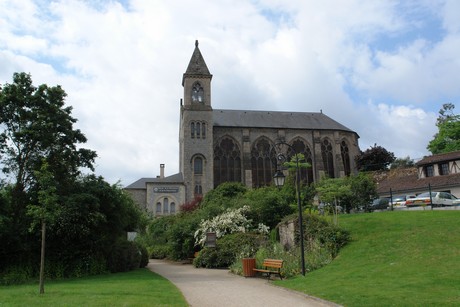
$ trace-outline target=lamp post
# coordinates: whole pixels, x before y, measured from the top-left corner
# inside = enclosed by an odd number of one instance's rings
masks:
[[[298,153],[296,151],[292,146],[282,141],[274,144],[275,152],[278,147],[278,153],[276,154],[277,162],[286,162],[286,157],[281,150],[282,145],[287,146],[295,155],[296,159],[296,178],[295,182],[296,186],[296,193],[298,209],[299,230],[300,234],[301,261],[301,271],[303,276],[305,276],[305,266],[304,245],[304,241],[303,222],[302,209],[300,199],[300,169]],[[281,170],[277,168],[277,170],[273,177],[275,185],[280,189],[284,184],[285,180],[285,176]]]

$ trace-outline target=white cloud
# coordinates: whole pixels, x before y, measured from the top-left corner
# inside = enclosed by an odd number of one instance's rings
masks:
[[[68,94],[68,103],[74,106],[74,115],[79,121],[77,125],[89,139],[86,146],[98,151],[97,172],[112,182],[121,179],[123,184],[128,184],[140,177],[157,175],[159,163],[166,163],[166,176],[178,172],[178,141],[179,101],[183,93],[181,79],[193,51],[195,38],[200,40],[200,47],[213,77],[213,107],[225,109],[257,109],[323,112],[357,132],[363,149],[376,143],[401,156],[419,157],[426,154],[426,146],[435,131],[435,113],[444,102],[457,103],[459,96],[460,63],[457,54],[460,49],[459,14],[457,1],[438,2],[428,1],[277,1],[153,1],[131,0],[121,4],[116,1],[24,1],[0,0],[0,81],[9,82],[14,71],[31,72],[34,83],[61,84]],[[436,38],[423,32],[431,20],[438,20],[445,32],[438,31]]]

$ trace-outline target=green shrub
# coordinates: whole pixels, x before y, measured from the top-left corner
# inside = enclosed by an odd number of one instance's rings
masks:
[[[125,240],[119,240],[113,247],[108,260],[108,269],[112,272],[123,272],[139,268],[141,261],[141,253],[135,243]]]
[[[194,264],[196,267],[219,268],[228,267],[234,263],[238,259],[245,257],[254,256],[259,247],[265,245],[267,241],[263,235],[251,233],[233,233],[235,234],[230,234],[218,239],[216,248],[204,248],[194,260]]]
[[[149,246],[147,249],[150,256],[150,258],[157,259],[163,259],[167,257],[169,253],[169,246],[165,244],[163,245],[159,245]]]
[[[142,245],[138,243],[136,243],[138,249],[141,254],[140,262],[139,267],[139,268],[143,268],[147,266],[149,262],[149,254],[146,248]]]
[[[313,214],[303,215],[304,227],[304,239],[306,250],[315,250],[319,248],[325,248],[330,254],[333,259],[337,255],[339,250],[350,240],[350,235],[348,231],[339,227],[322,217]]]
[[[4,272],[0,273],[0,285],[10,285],[21,284],[31,279],[34,275],[34,271],[31,265],[18,265],[16,266],[11,266],[7,268]]]

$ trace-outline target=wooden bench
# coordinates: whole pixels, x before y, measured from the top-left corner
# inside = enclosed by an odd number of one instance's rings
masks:
[[[193,260],[198,256],[199,252],[195,252],[193,256],[193,257],[188,258],[189,263],[193,263]]]
[[[271,274],[275,274],[279,275],[280,279],[282,279],[281,273],[280,271],[283,265],[283,260],[271,259],[264,259],[263,264],[262,263],[263,268],[262,269],[254,268],[253,270],[256,272],[260,272],[263,274],[267,274],[268,278],[269,280],[270,278]]]

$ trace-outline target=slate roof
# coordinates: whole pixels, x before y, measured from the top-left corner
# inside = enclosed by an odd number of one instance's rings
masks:
[[[434,155],[426,157],[416,163],[417,166],[435,163],[451,161],[460,159],[460,151],[454,151],[456,152],[451,152],[447,153]]]
[[[167,184],[171,183],[182,184],[183,182],[183,178],[182,173],[178,173],[164,178],[142,178],[124,188],[127,189],[145,189],[147,183],[167,183]]]
[[[355,132],[322,113],[314,112],[286,112],[264,111],[229,110],[213,109],[213,116],[214,126],[227,127],[269,128],[301,129],[316,130],[337,130],[351,132]]]

